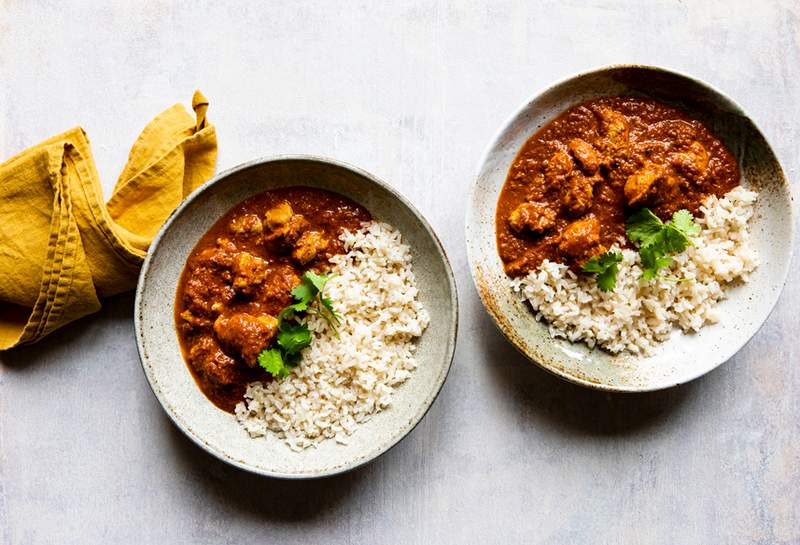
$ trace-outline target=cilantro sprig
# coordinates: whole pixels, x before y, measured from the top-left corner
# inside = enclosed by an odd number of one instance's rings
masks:
[[[687,210],[683,209],[674,213],[670,221],[664,223],[649,208],[642,208],[630,216],[626,222],[626,233],[631,242],[638,243],[640,259],[643,269],[641,280],[646,281],[656,278],[678,282],[691,281],[691,278],[680,279],[670,276],[659,276],[658,272],[671,264],[673,260],[672,255],[683,252],[689,245],[695,245],[690,238],[700,233],[700,227],[694,222],[692,214]],[[601,291],[614,291],[619,264],[623,258],[619,252],[606,252],[598,256],[594,256],[581,266],[582,270],[589,273],[596,273],[596,282]]]
[[[683,209],[674,213],[670,221],[664,223],[649,208],[642,208],[628,218],[626,222],[626,230],[628,238],[635,243],[639,243],[639,253],[643,271],[641,279],[645,281],[652,280],[658,276],[658,271],[669,266],[673,259],[669,254],[675,254],[683,252],[687,247],[694,244],[690,238],[700,233],[700,227],[694,223],[691,213],[687,210]]]
[[[597,274],[596,279],[598,287],[601,291],[613,291],[616,284],[616,279],[618,271],[618,265],[623,259],[622,255],[617,252],[605,252],[599,256],[595,256],[582,265],[582,270],[586,272]]]
[[[333,276],[316,273],[308,270],[301,278],[301,283],[292,289],[291,293],[296,302],[284,308],[278,315],[279,327],[286,319],[294,319],[298,313],[303,312],[320,315],[335,332],[342,319],[336,311],[330,298],[324,296],[324,287]],[[317,306],[312,306],[315,302]]]
[[[274,377],[279,379],[287,376],[292,368],[299,364],[302,358],[301,351],[312,343],[312,335],[306,324],[299,320],[306,314],[318,314],[336,331],[341,322],[341,318],[334,308],[331,299],[324,296],[324,288],[331,276],[308,271],[302,277],[300,283],[290,291],[295,302],[282,310],[278,315],[278,333],[276,337],[276,346],[262,351],[258,357],[258,364]]]

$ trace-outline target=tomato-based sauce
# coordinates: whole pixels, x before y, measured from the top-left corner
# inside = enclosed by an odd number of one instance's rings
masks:
[[[498,250],[506,271],[510,276],[522,276],[537,268],[545,260],[566,263],[576,270],[589,259],[608,250],[614,244],[629,245],[625,235],[625,219],[635,208],[648,207],[663,220],[668,220],[676,210],[687,209],[694,214],[709,195],[722,196],[739,184],[740,175],[736,159],[721,141],[699,121],[677,109],[649,99],[629,97],[606,97],[585,102],[568,109],[529,138],[520,150],[509,170],[496,210],[496,230]]]
[[[277,314],[292,302],[291,289],[298,284],[304,271],[323,268],[329,258],[344,251],[343,243],[339,238],[344,230],[355,231],[372,218],[367,210],[341,195],[309,187],[289,187],[270,191],[251,197],[230,210],[203,236],[191,252],[179,281],[175,304],[175,322],[184,358],[200,389],[219,408],[231,412],[242,399],[248,382],[270,380],[269,376],[257,363],[258,354],[272,344],[277,330]]]

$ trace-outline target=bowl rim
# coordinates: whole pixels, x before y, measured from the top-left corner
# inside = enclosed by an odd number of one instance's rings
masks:
[[[763,139],[766,146],[775,159],[778,174],[788,195],[790,216],[787,220],[790,224],[788,246],[788,263],[792,260],[796,232],[796,212],[792,191],[777,153],[759,125],[737,102],[711,84],[683,72],[653,65],[619,63],[606,65],[573,73],[543,87],[534,93],[510,114],[495,132],[476,165],[465,216],[465,235],[470,274],[475,288],[486,311],[491,317],[494,324],[508,342],[529,361],[546,371],[568,382],[594,390],[611,393],[643,393],[664,390],[690,382],[716,369],[736,355],[762,328],[774,311],[781,297],[789,275],[789,266],[784,272],[773,304],[751,336],[738,341],[730,357],[709,368],[700,370],[679,381],[645,386],[615,386],[589,380],[569,373],[555,366],[540,362],[527,353],[501,325],[497,309],[487,301],[488,294],[480,286],[478,279],[478,262],[470,243],[473,218],[474,214],[472,204],[475,200],[482,171],[493,150],[509,128],[534,102],[550,92],[577,79],[619,70],[631,69],[658,72],[689,81],[728,102],[734,113],[748,120]]]
[[[151,391],[174,425],[195,444],[219,460],[248,472],[266,477],[288,480],[302,480],[324,478],[349,472],[378,459],[410,435],[427,414],[440,394],[452,368],[458,336],[459,310],[457,285],[451,264],[445,249],[438,236],[427,220],[407,198],[382,179],[352,164],[332,158],[308,154],[282,154],[262,157],[238,164],[217,174],[188,194],[171,213],[151,241],[138,276],[134,302],[134,332],[138,357],[141,367]],[[444,265],[450,293],[452,316],[449,326],[453,333],[449,338],[445,355],[446,365],[439,377],[433,394],[423,409],[402,434],[387,443],[372,456],[358,460],[354,463],[340,465],[330,470],[311,473],[290,473],[278,471],[271,471],[245,463],[213,448],[180,422],[169,408],[159,388],[154,385],[145,366],[143,340],[142,313],[141,309],[145,280],[154,254],[162,238],[179,214],[206,190],[234,173],[264,164],[284,161],[311,162],[329,165],[347,170],[368,180],[385,190],[406,207],[418,219],[433,242]]]

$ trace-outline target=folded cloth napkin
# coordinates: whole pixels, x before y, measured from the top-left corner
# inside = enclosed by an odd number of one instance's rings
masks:
[[[161,225],[186,195],[212,176],[216,162],[217,144],[215,128],[206,121],[208,101],[196,90],[192,103],[194,118],[178,103],[160,114],[146,126],[132,147],[128,161],[107,204],[103,204],[103,194],[87,136],[81,128],[77,127],[25,151],[0,165],[0,350],[35,342],[67,323],[99,310],[101,298],[134,289],[138,271],[151,240]]]

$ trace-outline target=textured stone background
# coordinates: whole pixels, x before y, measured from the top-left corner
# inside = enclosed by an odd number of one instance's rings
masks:
[[[527,98],[561,77],[609,63],[635,62],[667,66],[702,78],[729,94],[752,115],[775,146],[790,179],[797,179],[800,112],[800,5],[790,0],[480,2],[279,2],[249,5],[226,2],[62,2],[38,0],[0,0],[0,160],[73,125],[82,124],[91,138],[106,192],[110,191],[138,131],[154,115],[176,101],[188,102],[196,86],[207,94],[220,139],[219,170],[262,155],[312,152],[352,162],[390,181],[416,203],[442,237],[456,270],[462,304],[460,339],[453,370],[441,396],[419,428],[379,461],[351,474],[314,482],[284,482],[254,477],[223,465],[194,446],[169,422],[144,381],[134,345],[130,294],[108,301],[103,311],[61,330],[40,345],[0,355],[0,542],[12,544],[172,543],[624,543],[651,544],[800,543],[800,384],[797,274],[792,277],[777,308],[761,332],[728,364],[690,385],[646,396],[601,395],[558,381],[524,361],[501,338],[481,308],[469,276],[464,247],[463,222],[466,194],[482,153],[500,124]]]

